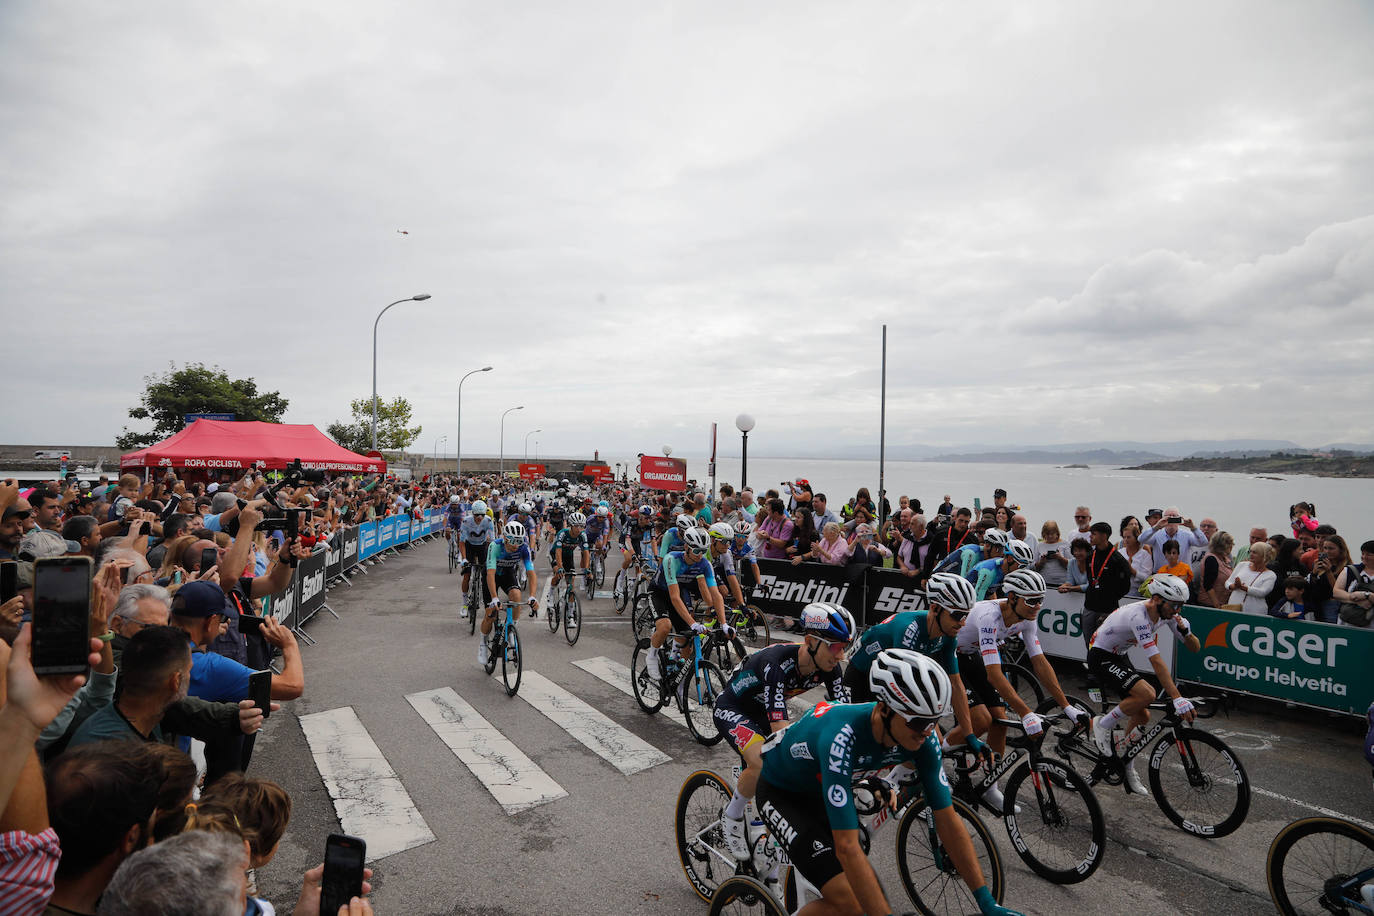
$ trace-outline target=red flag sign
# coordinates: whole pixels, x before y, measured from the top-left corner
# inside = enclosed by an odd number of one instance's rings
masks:
[[[609,466],[602,464],[586,464],[583,469],[583,475],[587,477],[592,477],[596,483],[605,483],[614,481],[614,474]]]
[[[538,481],[546,476],[546,468],[545,464],[521,463],[518,466],[519,475],[523,480]]]
[[[687,469],[685,460],[645,455],[640,460],[639,470],[641,485],[653,489],[675,491],[686,491]]]

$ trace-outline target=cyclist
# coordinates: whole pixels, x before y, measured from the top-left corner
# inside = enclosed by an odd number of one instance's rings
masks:
[[[460,544],[464,560],[462,588],[464,593],[468,591],[473,567],[480,569],[485,562],[487,548],[495,536],[494,525],[489,515],[486,503],[478,498],[470,505],[468,514],[462,519],[460,530]],[[462,618],[467,616],[466,604],[460,611]]]
[[[1037,617],[1047,589],[1043,577],[1032,569],[1019,569],[1007,575],[1003,582],[1006,598],[980,601],[973,605],[968,618],[957,636],[958,665],[969,692],[971,707],[986,706],[990,719],[979,718],[990,723],[987,730],[988,744],[999,757],[1005,750],[1006,726],[996,723],[1008,704],[1020,717],[1027,734],[1033,736],[1043,732],[1043,719],[1030,708],[1011,685],[1002,669],[1000,646],[1008,636],[1019,636],[1023,642],[1035,675],[1073,722],[1087,718],[1087,712],[1069,703],[1038,641]],[[984,792],[983,799],[995,810],[1002,811],[1004,798],[995,783]],[[963,728],[958,726],[945,739],[952,745],[963,738]]]
[[[748,540],[754,529],[752,522],[743,519],[733,523],[734,539],[730,549],[737,569],[746,569],[750,572],[749,583],[751,587],[760,581],[758,559]]]
[[[605,551],[609,528],[609,511],[607,507],[598,505],[588,519],[586,530],[587,539],[590,546],[601,551]]]
[[[686,531],[696,528],[698,523],[695,517],[684,512],[676,516],[674,527],[668,529],[660,540],[658,554],[660,560],[670,552],[677,550],[681,550],[684,542],[683,537]]]
[[[554,540],[565,525],[566,512],[560,499],[554,499],[548,507],[546,516],[550,543]]]
[[[737,574],[735,558],[731,548],[734,537],[734,528],[727,522],[718,522],[712,524],[706,529],[710,540],[708,558],[712,565],[721,599],[732,607],[743,607],[745,602]]]
[[[964,577],[973,584],[978,600],[983,600],[991,594],[995,597],[1001,597],[1000,590],[1001,583],[1007,574],[1019,568],[1029,568],[1034,562],[1034,551],[1023,540],[1011,539],[1002,550],[1000,557],[994,553],[989,558],[974,564]]]
[[[900,764],[889,779],[877,780],[877,796],[894,805],[898,779],[919,779],[943,846],[986,916],[1020,916],[995,902],[982,874],[971,839],[952,806],[950,788],[943,772],[940,749],[932,733],[949,705],[952,685],[936,661],[912,650],[886,649],[877,655],[870,670],[870,688],[878,700],[873,703],[845,705],[818,704],[790,727],[766,741],[757,793],[760,815],[768,823],[772,837],[786,849],[793,867],[820,890],[825,905],[818,912],[888,914],[893,912],[860,845],[858,816],[854,800],[854,772]]]
[[[712,603],[720,626],[728,637],[733,635],[733,630],[726,624],[723,604],[717,591],[713,571],[705,556],[709,546],[706,531],[693,527],[683,535],[683,550],[670,552],[662,557],[659,569],[649,590],[650,600],[654,609],[656,624],[650,643],[655,650],[663,647],[671,630],[677,634],[676,642],[679,648],[685,645],[687,633],[702,634],[706,628],[693,617],[690,604],[694,595]],[[658,651],[648,653],[647,665],[650,676],[660,680],[663,674]]]
[[[494,624],[495,615],[501,603],[500,592],[505,591],[508,598],[515,605],[514,616],[517,620],[521,615],[522,586],[527,576],[530,596],[528,601],[533,613],[538,607],[537,599],[532,596],[537,590],[537,578],[530,550],[526,544],[526,529],[520,522],[512,520],[504,525],[501,537],[494,539],[488,549],[485,565],[485,576],[488,593],[492,596],[480,628],[483,637],[478,646],[478,664],[486,665],[489,655],[486,638]]]
[[[638,561],[642,543],[652,535],[652,508],[646,505],[628,514],[619,534],[619,543],[622,551],[621,568],[626,570],[627,578],[632,568]]]
[[[754,797],[762,764],[762,747],[767,736],[789,726],[786,700],[822,684],[833,703],[850,703],[850,695],[844,685],[841,659],[856,630],[847,610],[834,604],[812,603],[804,607],[801,617],[804,635],[802,643],[775,644],[751,655],[735,669],[725,690],[716,698],[713,715],[718,732],[730,739],[745,765],[724,814],[725,839],[736,860],[747,861],[751,856],[744,818],[748,801]]]
[[[875,698],[869,689],[868,678],[873,659],[884,649],[896,648],[918,652],[936,660],[948,675],[953,686],[953,707],[956,721],[969,748],[981,757],[990,758],[990,752],[985,743],[977,737],[991,724],[985,709],[979,708],[976,715],[971,713],[957,658],[957,637],[976,601],[973,587],[965,580],[952,573],[934,573],[927,582],[926,593],[930,610],[899,612],[865,630],[845,672],[845,683],[854,702],[870,702]]]
[[[445,516],[445,529],[446,539],[451,543],[455,538],[460,527],[465,513],[463,508],[461,495],[454,494],[449,498]]]
[[[553,575],[551,581],[551,589],[557,588],[564,573],[572,574],[575,569],[588,570],[590,557],[587,538],[583,528],[586,523],[586,517],[580,512],[574,511],[567,516],[568,527],[559,531],[549,552]]]
[[[1010,539],[1008,533],[991,526],[983,527],[975,526],[975,539],[944,557],[935,567],[936,572],[953,572],[965,577],[970,569],[985,559],[1002,556]]]
[[[1145,653],[1158,680],[1172,700],[1175,712],[1190,723],[1195,717],[1193,705],[1180,692],[1163,661],[1155,635],[1160,628],[1167,625],[1191,652],[1200,650],[1199,641],[1180,612],[1189,595],[1188,584],[1178,577],[1161,573],[1148,580],[1149,598],[1123,606],[1109,614],[1094,633],[1088,649],[1087,664],[1101,685],[1114,688],[1123,698],[1119,705],[1092,721],[1092,737],[1099,750],[1106,756],[1114,755],[1113,730],[1126,721],[1130,727],[1124,742],[1130,742],[1134,729],[1144,727],[1149,721],[1148,705],[1156,699],[1156,692],[1135,670],[1129,659],[1123,657],[1129,648],[1136,645]],[[1131,792],[1142,795],[1149,794],[1134,769],[1134,759],[1126,769],[1126,781]]]

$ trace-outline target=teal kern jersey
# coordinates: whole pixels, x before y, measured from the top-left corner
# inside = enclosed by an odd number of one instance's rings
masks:
[[[884,747],[874,737],[870,719],[876,703],[837,705],[821,702],[785,730],[777,733],[764,745],[762,779],[785,791],[808,794],[821,790],[831,830],[857,830],[859,823],[852,796],[852,788],[856,772],[871,771],[905,762],[914,766],[923,785],[925,800],[933,811],[951,806],[950,788],[942,766],[941,751],[932,733],[914,753],[900,746]]]
[[[933,658],[951,675],[959,674],[956,652],[957,638],[943,636],[932,639],[929,635],[928,624],[928,613],[924,611],[894,613],[880,623],[869,628],[861,636],[859,646],[848,663],[850,667],[866,675],[878,653],[884,649],[897,648],[913,650]]]

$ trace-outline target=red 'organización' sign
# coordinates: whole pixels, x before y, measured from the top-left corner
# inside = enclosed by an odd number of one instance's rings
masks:
[[[645,455],[640,459],[639,470],[641,485],[648,488],[673,491],[685,491],[686,487],[687,474],[686,461],[679,459]]]

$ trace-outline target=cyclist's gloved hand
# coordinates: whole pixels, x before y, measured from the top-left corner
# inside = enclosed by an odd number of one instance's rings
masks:
[[[1089,718],[1089,714],[1084,710],[1070,703],[1062,709],[1071,722],[1076,723],[1083,719]]]
[[[1022,724],[1028,736],[1035,736],[1041,734],[1043,730],[1043,719],[1035,713],[1031,712],[1022,717]]]
[[[1191,627],[1189,621],[1181,615],[1175,616],[1175,623],[1179,636],[1186,637],[1191,631]]]
[[[987,744],[975,735],[968,735],[965,739],[965,743],[976,756],[985,762],[990,763],[992,759],[992,753]]]
[[[531,597],[528,602],[529,606],[533,608],[538,608],[538,599]]]
[[[706,633],[706,628],[701,622],[694,622],[691,626],[691,630],[694,634],[701,635]]]
[[[998,904],[993,897],[989,888],[985,885],[975,891],[975,898],[982,916],[1024,916],[1019,912]]]
[[[1186,697],[1181,697],[1173,699],[1173,707],[1176,714],[1180,716],[1187,716],[1194,711],[1194,705]]]
[[[736,634],[736,628],[728,624],[724,626],[723,631],[727,639],[733,639]]]
[[[500,607],[500,600],[497,598],[493,598],[487,606],[494,609]]]

